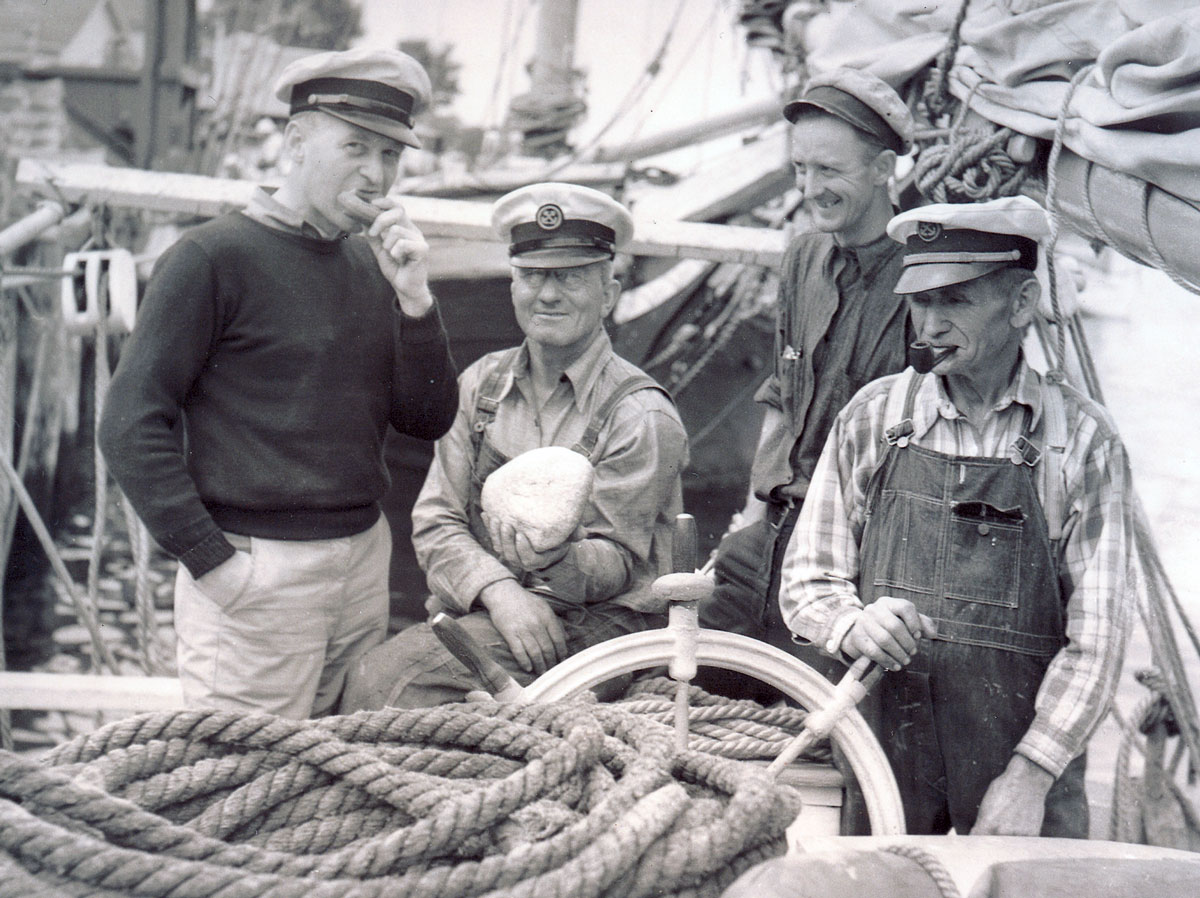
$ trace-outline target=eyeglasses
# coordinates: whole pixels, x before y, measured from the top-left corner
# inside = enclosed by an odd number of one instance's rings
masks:
[[[569,291],[578,291],[585,287],[588,281],[587,266],[549,269],[519,268],[514,269],[514,280],[518,282],[523,286],[535,291],[541,289],[548,278],[552,278],[557,285]]]

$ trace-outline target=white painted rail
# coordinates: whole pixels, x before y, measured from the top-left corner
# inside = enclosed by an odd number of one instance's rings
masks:
[[[27,158],[19,162],[16,179],[19,186],[44,188],[47,192],[73,203],[91,202],[153,211],[209,217],[244,206],[257,185],[253,182],[177,173],[158,172],[90,164],[67,164]],[[736,262],[778,267],[787,237],[779,230],[682,221],[635,215],[635,234],[628,251],[632,254],[672,258],[696,258],[719,262]],[[490,225],[490,202],[408,196],[403,199],[406,210],[427,237],[459,238],[489,243],[497,242]]]
[[[0,707],[12,710],[53,710],[86,712],[102,710],[138,712],[182,709],[184,705],[179,680],[169,677],[114,676],[93,674],[66,674],[15,672],[0,672]]]

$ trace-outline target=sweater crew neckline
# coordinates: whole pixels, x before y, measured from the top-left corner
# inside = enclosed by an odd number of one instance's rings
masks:
[[[243,210],[238,210],[237,214],[246,221],[267,232],[275,235],[287,241],[323,254],[330,254],[338,251],[350,234],[341,234],[335,237],[327,238],[314,234],[308,234],[275,227],[248,214]]]

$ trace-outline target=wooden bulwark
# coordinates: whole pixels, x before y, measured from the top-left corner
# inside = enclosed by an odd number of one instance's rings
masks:
[[[17,172],[17,184],[38,189],[69,203],[92,203],[208,218],[244,206],[257,185],[252,182],[187,174],[158,172],[90,164],[62,164],[34,159],[21,159]],[[737,262],[775,267],[780,263],[786,236],[777,230],[702,223],[651,219],[635,215],[635,235],[628,252],[640,255],[673,258],[694,258],[720,262]],[[403,198],[406,211],[427,237],[444,237],[496,243],[490,224],[490,203],[412,196]]]
[[[0,671],[0,708],[12,710],[54,710],[79,712],[108,711],[142,712],[183,709],[184,705],[180,682],[173,677],[108,676],[92,674],[74,674],[7,672]]]

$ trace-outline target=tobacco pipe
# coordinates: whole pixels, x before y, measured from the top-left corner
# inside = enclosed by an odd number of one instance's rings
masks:
[[[925,374],[931,371],[952,353],[956,351],[957,347],[946,347],[937,352],[928,341],[917,341],[909,344],[909,362],[918,373]]]

